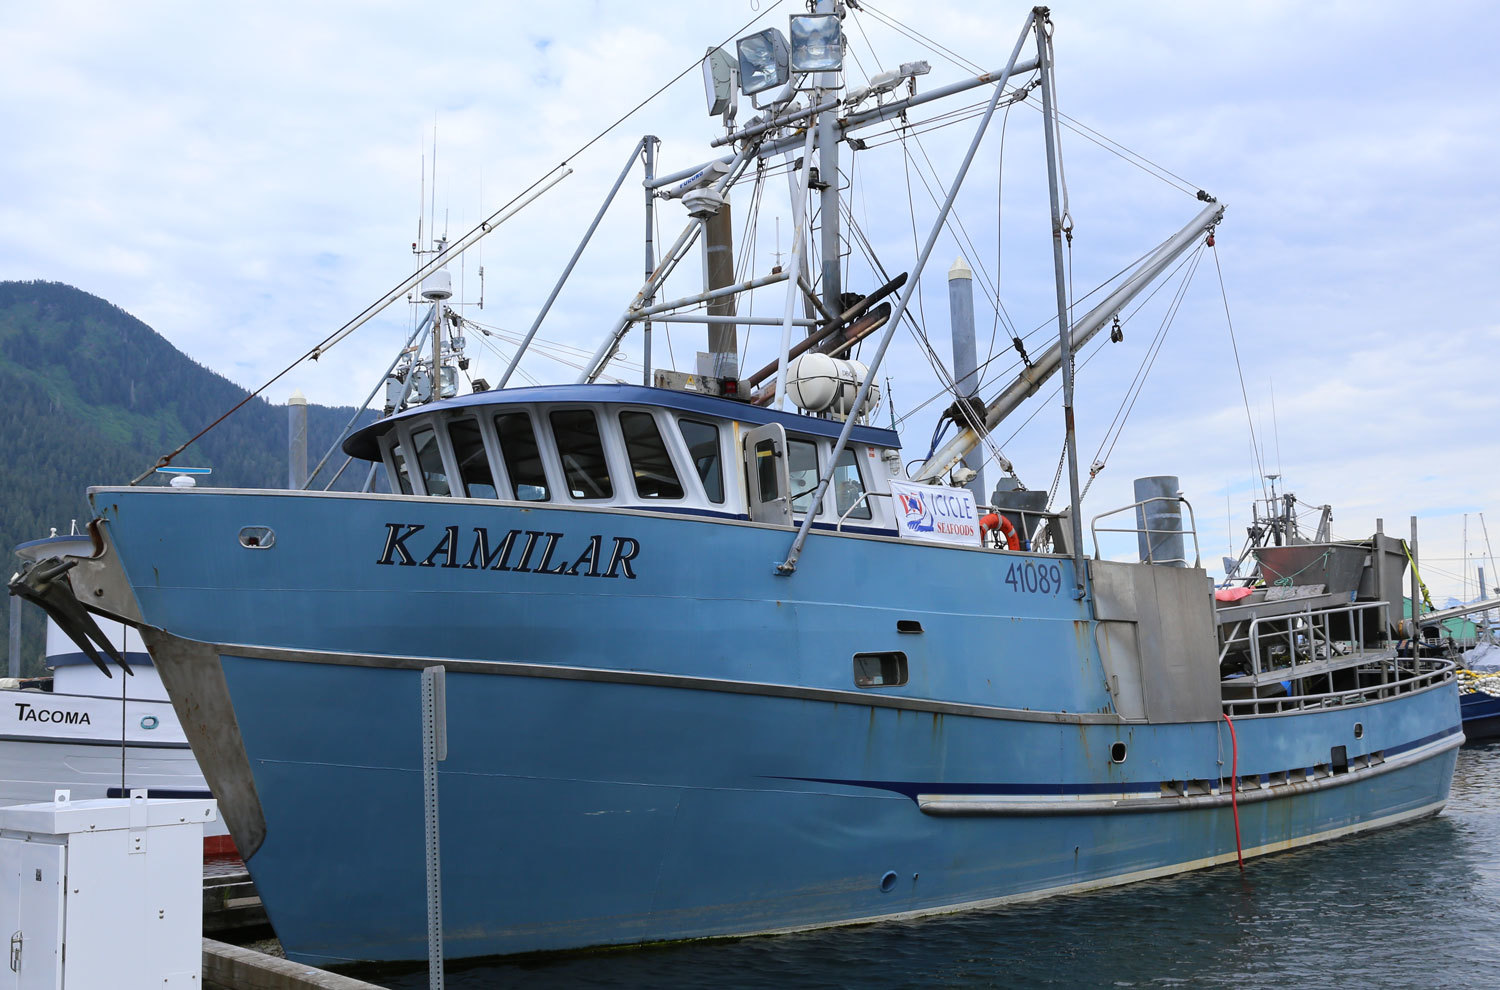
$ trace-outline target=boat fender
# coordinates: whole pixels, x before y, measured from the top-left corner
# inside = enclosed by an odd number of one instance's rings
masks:
[[[981,534],[982,538],[997,529],[1005,536],[1006,544],[1010,550],[1015,551],[1020,549],[1018,534],[1009,519],[997,513],[991,512],[980,518]]]

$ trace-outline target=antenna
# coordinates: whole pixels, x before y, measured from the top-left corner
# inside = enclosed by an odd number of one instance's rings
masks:
[[[1269,380],[1273,418],[1273,434],[1275,441],[1277,460],[1277,468],[1278,472],[1282,472],[1281,452],[1279,445],[1279,425],[1276,410],[1276,405],[1274,387],[1274,379]]]
[[[437,116],[435,112],[434,116],[433,139],[433,177],[430,204],[431,225],[435,234],[436,220],[435,202],[436,198],[437,154]]]
[[[480,282],[478,309],[482,310],[484,302],[484,276],[483,253],[483,241],[478,244],[478,253],[477,257],[478,269],[477,274]],[[483,168],[481,164],[479,171],[479,198],[480,214],[484,216]]]

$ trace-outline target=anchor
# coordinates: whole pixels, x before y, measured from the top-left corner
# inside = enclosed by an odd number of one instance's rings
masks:
[[[67,582],[58,580],[79,561],[52,557],[24,564],[21,571],[13,575],[9,583],[9,594],[30,602],[41,608],[108,678],[114,675],[96,647],[95,643],[129,675],[134,676],[125,660],[99,627],[89,612],[75,596]]]

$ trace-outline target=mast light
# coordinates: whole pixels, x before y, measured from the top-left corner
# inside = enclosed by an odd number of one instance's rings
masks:
[[[708,50],[702,64],[706,98],[710,116],[717,116],[725,112],[734,97],[736,61],[721,48],[713,47]]]
[[[746,95],[750,95],[785,85],[789,78],[789,51],[786,39],[780,30],[773,27],[737,40],[737,49],[741,91]]]
[[[790,17],[790,69],[796,72],[842,71],[843,42],[840,19],[836,13],[797,14]]]

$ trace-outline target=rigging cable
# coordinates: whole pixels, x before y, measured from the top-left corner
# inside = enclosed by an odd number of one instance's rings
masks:
[[[909,328],[922,348],[924,355],[942,384],[940,391],[933,398],[922,403],[923,407],[946,392],[959,398],[957,384],[935,351],[923,328],[913,320],[908,309],[904,314]],[[953,405],[990,451],[985,462],[991,459],[1002,465],[1009,464],[1009,460],[995,444],[981,423],[975,421],[974,412],[966,402],[958,401]],[[846,207],[842,212],[866,257],[885,280],[889,282],[889,275],[874,252],[873,246],[853,218],[851,210]]]
[[[749,273],[753,268],[753,262],[758,246],[758,223],[765,178],[764,161],[758,165],[747,208],[740,242],[742,246],[735,283],[746,281]],[[746,367],[753,328],[753,324],[744,324],[744,341],[739,351],[737,367]],[[754,289],[745,293],[747,309],[746,316],[753,316]]]
[[[1203,248],[1201,244],[1191,257],[1191,266],[1186,272],[1164,316],[1161,324],[1142,358],[1142,362],[1103,438],[1090,469],[1089,479],[1079,500],[1085,497],[1094,480],[1103,469],[1120,437],[1165,341],[1201,259]]]
[[[926,324],[923,289],[919,278],[916,290],[921,326],[911,321],[907,312],[908,322],[919,342],[925,350],[929,363],[937,374],[945,389],[953,395],[956,401],[939,421],[934,433],[934,451],[938,432],[942,428],[945,418],[950,418],[954,412],[963,417],[967,425],[989,449],[989,455],[985,460],[994,459],[1000,464],[1010,463],[988,437],[988,432],[976,418],[976,412],[960,393],[957,382],[951,376],[932,346],[923,328]],[[915,217],[915,211],[910,179],[911,165],[916,164],[907,144],[905,131],[910,125],[902,114],[900,125],[892,124],[891,131],[902,144],[904,173],[906,178],[909,212],[912,228],[914,247],[918,242]],[[945,217],[943,223],[944,228],[962,250],[964,241],[969,242],[969,253],[974,256],[983,273],[983,263],[955,210],[952,214],[964,236],[961,241]],[[848,218],[851,229],[855,229],[863,243],[862,247],[870,258],[874,259],[873,248],[854,223],[851,209],[846,208],[842,211]],[[938,202],[919,165],[918,176],[934,203]],[[999,307],[998,288],[992,291],[981,281],[981,287]],[[921,144],[920,140],[914,137],[919,148],[936,178],[936,170]],[[871,45],[871,54],[879,67],[879,58]],[[855,54],[855,63],[865,70]],[[975,380],[977,392],[978,377],[976,368]],[[987,272],[984,277],[988,280]]]
[[[1007,104],[1000,127],[997,169],[996,200],[996,261],[995,288],[996,304],[991,338],[989,342],[985,364],[994,358],[995,341],[1001,320],[1000,287],[1002,272],[1003,242],[1002,238],[1003,224],[1003,193],[1004,159],[1009,113],[1014,104]],[[1012,336],[1013,345],[1018,346],[1020,354],[1025,354],[1025,349],[1007,313],[1007,327]]]
[[[1189,195],[1196,196],[1199,187],[1166,168],[1076,119],[1059,113],[1059,122],[1087,140],[1151,176]],[[985,72],[985,67],[965,58],[867,4],[862,2],[860,10],[868,12],[876,19],[963,69],[978,74]]]
[[[1002,446],[1009,444],[1045,409],[1058,397],[1063,388],[1059,383],[1048,396],[1034,408],[1009,437],[1002,442]],[[1156,285],[1148,295],[1129,313],[1122,320],[1122,324],[1128,324],[1177,273],[1191,259],[1185,258],[1178,262],[1177,267]],[[1108,337],[1101,337],[1094,345],[1094,349],[1077,366],[1079,371],[1085,369],[1105,348],[1112,339]],[[1061,476],[1060,468],[1051,488],[1055,490]]]
[[[375,304],[374,303],[295,360],[169,453],[160,457],[155,464],[129,483],[135,485],[146,479],[155,470],[169,465],[175,457],[309,358],[315,359],[348,334]],[[683,78],[703,64],[700,56],[654,92],[584,143],[557,166],[550,169],[474,228],[467,237],[486,226],[513,204],[517,203],[565,166]],[[778,8],[786,0],[776,0],[771,6],[761,11],[722,41],[719,46],[727,44],[762,17]]]
[[[1248,422],[1253,453],[1262,491],[1266,494],[1266,487],[1264,478],[1265,472],[1260,450],[1255,434],[1253,418],[1251,412],[1236,340],[1225,287],[1212,233],[1210,233],[1207,244],[1212,251],[1224,306],[1226,318]]]
[[[1491,566],[1491,574],[1493,578],[1495,574],[1495,562],[1484,517],[1483,512],[1479,512],[1479,517],[1485,541],[1487,556]],[[1485,597],[1486,589],[1481,586],[1481,598]]]
[[[943,121],[927,129],[933,130],[983,114],[988,106],[988,99],[963,108],[912,124],[902,114],[900,126],[892,122],[886,142],[866,142],[865,147],[878,147],[885,143],[901,142],[904,154],[910,159],[912,164],[918,164],[905,147],[908,135],[915,142],[934,180],[940,188],[943,184],[937,170],[919,137],[921,125]],[[952,223],[957,225],[957,233],[945,217],[944,228],[953,239],[961,252],[972,258],[981,276],[981,286],[997,314],[997,319],[1002,318],[1014,336],[1014,325],[1000,298],[997,279],[991,279],[984,264],[983,257],[969,235],[956,206],[951,211]],[[1009,111],[1016,99],[1023,99],[1034,85],[1030,83],[1010,89],[1013,99],[1006,102],[1002,128],[1002,158],[1003,152],[1004,121],[1008,121]],[[941,207],[941,202],[919,165],[918,176],[934,205]],[[878,69],[881,62],[862,26],[858,25]],[[863,73],[865,68],[851,47],[851,55]],[[908,188],[909,207],[911,202],[910,188]],[[910,187],[909,172],[906,180]]]

